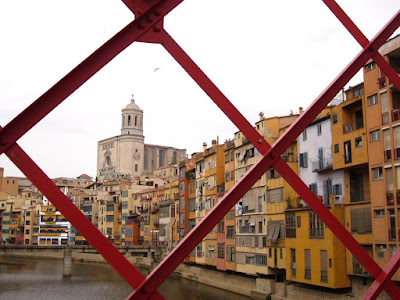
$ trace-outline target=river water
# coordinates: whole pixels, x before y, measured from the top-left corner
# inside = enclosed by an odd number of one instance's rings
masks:
[[[51,260],[19,258],[0,256],[0,299],[24,300],[25,299],[30,300],[39,299],[43,300],[74,299],[125,299],[132,291],[131,287],[107,264],[102,264],[73,262],[72,267],[72,275],[69,279],[62,276],[63,268],[63,260]],[[244,300],[249,298],[188,280],[180,278],[171,275],[160,287],[158,290],[166,299],[182,300],[190,299],[201,300],[215,299]]]

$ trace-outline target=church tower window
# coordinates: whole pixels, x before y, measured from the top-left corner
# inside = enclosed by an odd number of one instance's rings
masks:
[[[132,116],[128,115],[128,126],[132,125],[131,124],[131,117]]]
[[[139,117],[135,116],[135,126],[137,126],[137,118]]]

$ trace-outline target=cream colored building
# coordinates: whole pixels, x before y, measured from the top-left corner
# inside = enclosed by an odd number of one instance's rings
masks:
[[[138,177],[143,174],[151,176],[156,169],[166,168],[167,166],[177,164],[180,158],[186,157],[186,150],[171,147],[156,145],[144,144],[143,125],[143,112],[132,98],[130,103],[122,110],[122,116],[121,135],[105,139],[98,142],[97,173],[98,180],[106,179],[127,178],[131,178]]]

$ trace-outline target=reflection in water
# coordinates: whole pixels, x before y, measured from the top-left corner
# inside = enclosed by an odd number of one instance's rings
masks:
[[[62,277],[63,265],[62,260],[37,260],[21,258],[0,257],[0,299],[13,299],[17,300],[30,299],[43,299],[41,300],[54,299],[125,299],[132,291],[131,287],[108,265],[104,264],[83,263],[73,262],[72,267],[72,277]],[[216,299],[243,300],[248,298],[177,277],[171,276],[159,289],[166,299],[193,299],[198,300],[207,299]]]

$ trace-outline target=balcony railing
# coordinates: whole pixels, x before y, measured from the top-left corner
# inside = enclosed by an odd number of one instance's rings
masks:
[[[328,170],[331,170],[333,166],[332,157],[321,160],[318,160],[314,162],[312,162],[312,167],[313,172],[320,172]]]
[[[357,118],[357,119],[343,125],[343,134],[351,133],[352,132],[356,130],[360,129],[364,127],[363,120],[363,118]]]

